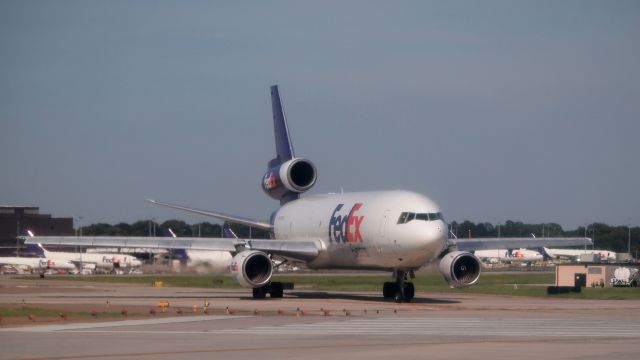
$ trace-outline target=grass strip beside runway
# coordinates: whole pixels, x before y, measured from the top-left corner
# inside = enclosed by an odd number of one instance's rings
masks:
[[[539,297],[547,297],[546,286],[555,284],[555,275],[551,273],[534,273],[518,272],[516,273],[484,273],[476,285],[461,289],[453,289],[436,273],[419,274],[412,280],[418,292],[473,293]],[[30,277],[38,281],[48,281],[65,280],[95,282],[121,283],[147,285],[151,286],[157,282],[162,282],[163,286],[178,287],[223,288],[240,288],[239,284],[230,276],[222,275],[162,275],[76,276],[49,276],[43,280],[37,277]],[[380,291],[383,283],[391,280],[391,276],[360,274],[301,274],[299,275],[274,275],[274,281],[293,282],[296,290],[327,291]],[[557,297],[612,300],[640,300],[640,288],[587,288],[582,289],[582,293],[572,293],[552,296]]]

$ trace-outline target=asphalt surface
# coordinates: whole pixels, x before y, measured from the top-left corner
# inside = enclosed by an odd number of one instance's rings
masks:
[[[157,309],[158,302],[167,301],[170,305],[166,312],[132,319],[110,318],[83,319],[79,321],[55,319],[17,323],[0,323],[0,359],[200,359],[209,358],[242,359],[260,357],[284,359],[386,359],[390,358],[413,359],[549,359],[640,359],[640,301],[606,301],[498,296],[418,293],[414,303],[398,304],[385,301],[376,293],[315,292],[297,291],[286,293],[283,299],[252,300],[247,290],[165,288],[44,281],[40,282],[13,280],[5,277],[0,280],[0,306],[40,306],[66,310],[109,309],[116,312],[123,308],[140,310]],[[208,314],[202,313],[205,302],[209,305]]]

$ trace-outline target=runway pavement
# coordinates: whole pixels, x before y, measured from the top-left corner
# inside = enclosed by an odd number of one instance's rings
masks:
[[[418,302],[410,304],[396,304],[384,301],[375,293],[325,293],[297,292],[280,300],[254,301],[241,291],[198,289],[159,289],[101,284],[89,289],[67,284],[49,287],[20,289],[0,292],[0,306],[19,299],[32,304],[70,304],[80,306],[101,305],[108,298],[112,307],[153,304],[159,299],[171,296],[171,302],[183,306],[206,299],[219,312],[214,315],[173,316],[127,320],[68,323],[61,321],[40,325],[0,328],[0,359],[199,359],[210,358],[241,359],[261,357],[283,359],[425,359],[539,359],[543,358],[564,359],[637,359],[640,355],[640,303],[636,301],[593,301],[474,295],[418,294]],[[229,306],[233,308],[233,316],[222,311]]]

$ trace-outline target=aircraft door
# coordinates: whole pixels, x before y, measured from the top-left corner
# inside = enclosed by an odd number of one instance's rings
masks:
[[[389,238],[389,231],[388,227],[390,210],[385,210],[382,218],[380,223],[379,234],[379,239],[376,245],[377,251],[379,255],[383,255],[388,254],[394,251],[394,247],[393,240]]]
[[[380,226],[380,230],[379,234],[382,239],[386,239],[387,235],[386,233],[386,229],[388,221],[389,214],[390,210],[385,210],[383,214],[383,218],[382,218]]]

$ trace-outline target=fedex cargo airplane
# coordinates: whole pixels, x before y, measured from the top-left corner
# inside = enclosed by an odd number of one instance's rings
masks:
[[[116,269],[130,267],[138,267],[142,265],[142,262],[134,256],[122,254],[92,253],[72,252],[54,252],[47,250],[40,244],[31,244],[27,243],[26,247],[26,251],[30,252],[40,257],[47,258],[54,258],[59,259],[87,268],[97,269],[105,271],[112,271]]]
[[[267,221],[263,221],[211,211],[148,200],[155,204],[264,229],[271,233],[271,239],[204,238],[84,237],[43,237],[27,238],[26,242],[61,245],[139,247],[223,251],[231,253],[230,271],[240,284],[253,290],[253,298],[263,298],[268,294],[273,298],[283,297],[283,284],[271,281],[275,264],[286,262],[304,262],[310,269],[336,269],[383,270],[393,273],[392,280],[383,284],[382,291],[384,298],[400,302],[413,300],[415,289],[409,279],[414,277],[414,271],[427,264],[439,261],[440,272],[452,287],[462,287],[474,284],[479,280],[481,263],[471,252],[475,250],[503,248],[535,248],[543,246],[580,245],[591,242],[586,238],[501,238],[457,240],[448,240],[448,226],[438,205],[426,196],[413,192],[400,190],[299,196],[311,189],[317,181],[317,169],[310,160],[295,155],[277,85],[271,88],[272,111],[275,135],[276,157],[270,161],[261,182],[263,191],[280,204]]]
[[[19,272],[26,271],[33,273],[42,272],[49,270],[63,270],[67,272],[76,272],[76,266],[72,263],[68,261],[48,258],[30,257],[0,257],[0,273],[2,273],[1,268],[6,267],[12,268]]]

